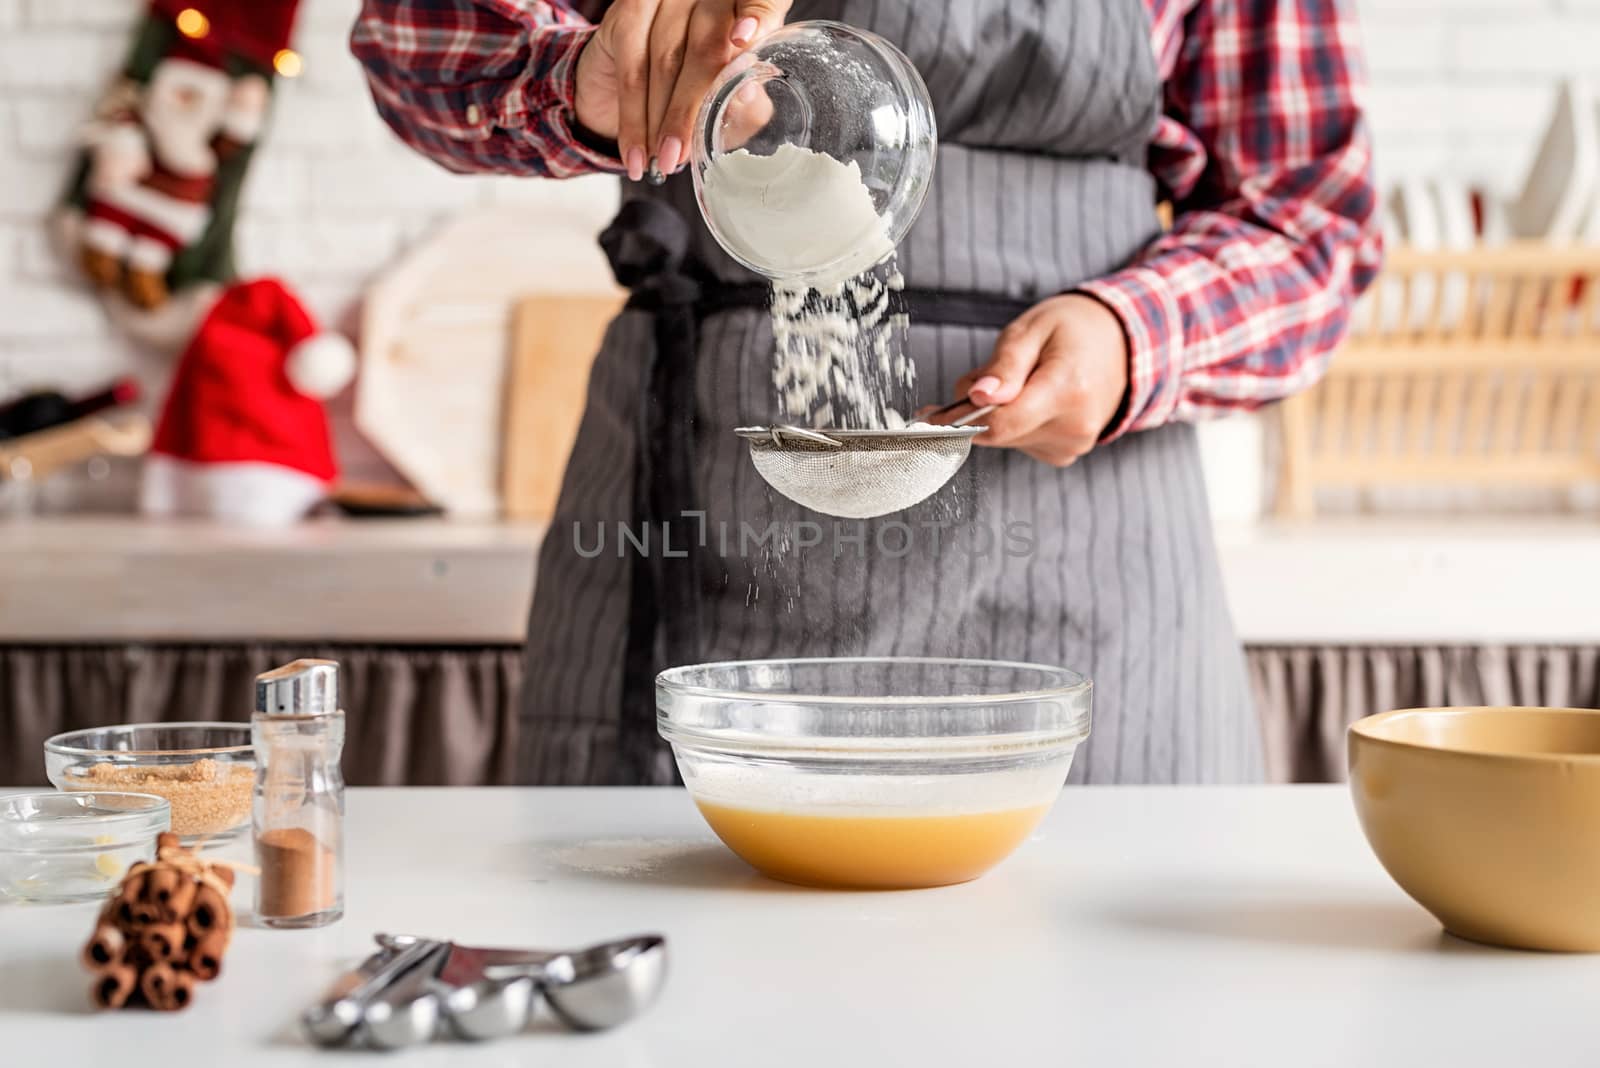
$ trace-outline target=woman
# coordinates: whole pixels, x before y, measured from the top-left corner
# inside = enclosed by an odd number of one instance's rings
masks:
[[[1352,19],[1344,0],[1099,0],[1045,5],[976,0],[623,0],[586,9],[539,0],[367,0],[352,39],[385,119],[411,144],[452,169],[557,176],[608,170],[628,176],[623,213],[602,240],[634,298],[606,335],[554,526],[542,552],[532,617],[523,746],[528,780],[541,783],[670,783],[673,762],[654,734],[648,675],[664,663],[777,655],[963,655],[1051,661],[1087,672],[1096,680],[1094,733],[1072,772],[1078,781],[1229,782],[1262,777],[1260,737],[1216,565],[1191,419],[1271,402],[1314,382],[1381,259]],[[817,522],[764,492],[731,428],[772,418],[771,333],[754,278],[725,255],[702,226],[684,164],[694,109],[718,68],[784,19],[834,18],[885,35],[918,66],[934,101],[942,146],[929,199],[898,255],[913,315],[909,341],[925,400],[955,395],[998,406],[958,488],[908,513],[858,526]],[[678,556],[595,543],[618,520],[658,522]],[[670,176],[660,187],[639,182],[653,163]],[[1161,198],[1175,205],[1171,229],[1157,222]]]

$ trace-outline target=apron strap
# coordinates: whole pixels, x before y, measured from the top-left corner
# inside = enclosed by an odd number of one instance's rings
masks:
[[[899,294],[903,309],[912,322],[935,325],[1001,329],[1030,308],[1034,302],[995,294],[927,288],[909,287]]]
[[[662,605],[670,604],[682,618],[686,634],[699,634],[699,559],[692,549],[697,527],[682,513],[695,510],[694,477],[694,432],[697,337],[696,306],[702,287],[684,268],[690,233],[688,224],[676,210],[658,200],[629,199],[599,239],[619,283],[633,291],[626,307],[653,313],[654,333],[637,414],[631,520],[636,535],[646,539],[647,549],[632,556],[619,735],[620,759],[630,764],[651,759],[653,731],[633,745],[631,723],[653,723],[654,681],[658,668],[656,648]]]

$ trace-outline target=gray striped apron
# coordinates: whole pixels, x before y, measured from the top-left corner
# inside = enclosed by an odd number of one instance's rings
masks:
[[[1262,777],[1261,740],[1217,567],[1193,429],[1181,423],[1126,436],[1059,470],[1010,450],[978,449],[949,487],[911,510],[871,521],[839,521],[803,511],[766,488],[732,429],[775,420],[768,314],[744,299],[760,281],[728,258],[703,227],[686,173],[656,189],[634,184],[603,243],[635,300],[610,326],[592,372],[586,409],[552,526],[541,551],[529,633],[522,733],[523,780],[537,784],[656,784],[676,781],[671,755],[656,734],[647,676],[666,664],[772,656],[891,655],[991,657],[1060,663],[1095,679],[1094,731],[1071,772],[1073,782],[1249,782]],[[914,296],[909,337],[923,404],[949,398],[956,379],[989,358],[998,329],[940,309],[939,293],[1021,307],[1124,265],[1157,234],[1156,191],[1144,154],[1162,99],[1142,0],[1025,4],[994,0],[801,0],[790,18],[833,18],[872,30],[899,44],[926,78],[942,137],[935,179],[922,214],[899,250],[899,265]],[[666,358],[675,347],[691,354],[686,364]]]

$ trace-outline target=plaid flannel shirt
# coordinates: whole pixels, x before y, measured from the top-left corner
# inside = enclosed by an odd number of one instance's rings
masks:
[[[1174,206],[1174,224],[1124,268],[1081,285],[1121,319],[1130,347],[1129,392],[1122,419],[1106,436],[1255,407],[1301,390],[1319,378],[1345,329],[1351,306],[1381,263],[1370,141],[1361,109],[1364,76],[1351,0],[1145,0],[1151,17],[1152,47],[1164,85],[1163,113],[1153,133],[1147,164]],[[577,58],[605,5],[549,0],[365,0],[351,39],[383,118],[406,142],[452,170],[561,177],[623,170],[612,148],[577,128],[574,107]]]

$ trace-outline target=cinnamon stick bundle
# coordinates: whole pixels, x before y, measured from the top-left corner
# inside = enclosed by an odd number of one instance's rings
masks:
[[[188,932],[198,939],[225,925],[231,927],[232,920],[226,894],[211,886],[203,886],[195,893],[192,907],[184,921]]]
[[[149,958],[156,962],[168,962],[176,960],[184,955],[185,944],[188,936],[186,927],[180,923],[146,925],[141,931],[139,944]]]
[[[198,940],[188,952],[187,961],[187,968],[201,981],[211,981],[220,974],[222,959],[229,941],[229,932],[218,929],[211,932]]]
[[[195,980],[192,974],[164,962],[152,964],[145,969],[140,978],[139,989],[149,1007],[161,1011],[174,1011],[187,1007],[191,999]]]
[[[103,909],[81,954],[82,963],[94,976],[89,995],[96,1007],[113,1009],[139,1003],[160,1011],[180,1011],[192,1002],[196,984],[217,978],[232,934],[234,918],[229,899],[235,873],[224,865],[202,862],[170,833],[159,836],[156,861],[134,865]]]
[[[98,1008],[115,1009],[123,1007],[137,988],[139,979],[137,967],[129,963],[119,961],[99,971],[91,991],[91,999]]]
[[[127,946],[127,940],[121,928],[107,921],[102,917],[84,950],[83,959],[84,966],[93,972],[121,963]]]

